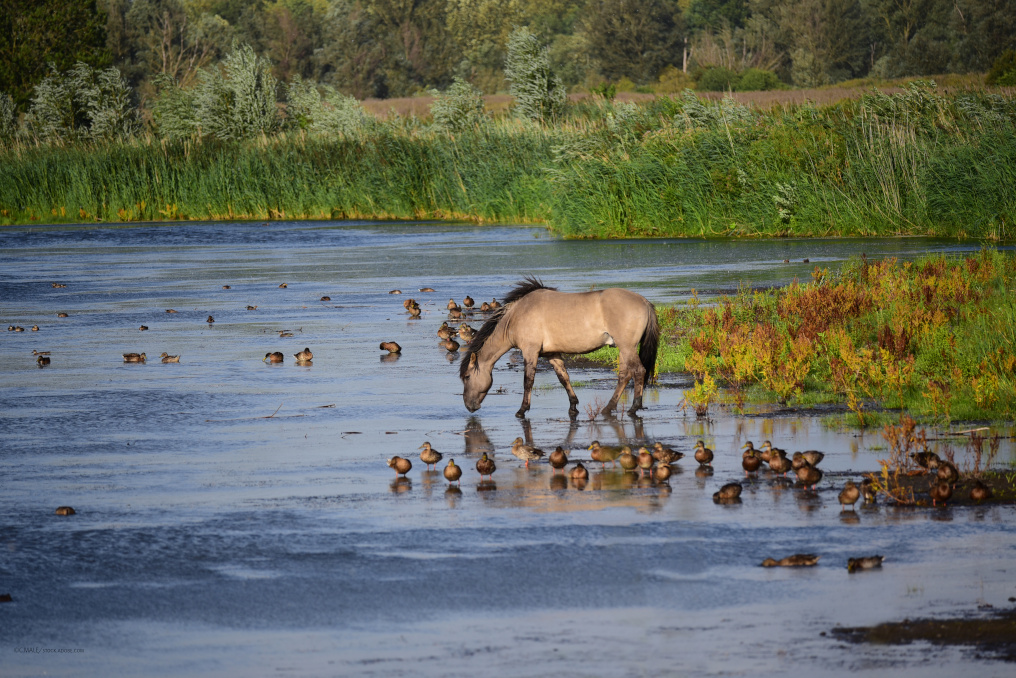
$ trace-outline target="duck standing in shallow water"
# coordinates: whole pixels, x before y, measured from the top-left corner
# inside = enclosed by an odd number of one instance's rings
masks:
[[[577,462],[576,466],[572,470],[570,476],[573,481],[582,482],[584,483],[588,478],[588,471],[581,462]]]
[[[440,452],[432,448],[430,442],[424,442],[419,449],[422,450],[419,457],[428,468],[432,465],[436,468],[436,465],[442,460],[443,456]]]
[[[476,463],[476,470],[481,474],[481,482],[484,476],[488,476],[492,479],[492,475],[496,470],[496,465],[493,459],[489,458],[486,452],[484,452],[481,458]]]
[[[855,503],[860,499],[861,491],[852,480],[848,480],[838,496],[838,500],[842,510],[848,504],[852,511]]]
[[[869,477],[864,477],[861,483],[861,490],[865,505],[866,504],[874,504],[877,500],[877,492],[873,480]]]
[[[991,489],[980,480],[977,480],[972,488],[970,492],[970,499],[975,502],[979,503],[985,500],[992,498],[993,494]]]
[[[698,440],[694,455],[695,460],[701,465],[710,465],[714,457],[713,451],[705,446],[703,440]]]
[[[567,452],[559,445],[549,456],[549,462],[555,472],[564,468],[568,462]]]
[[[445,479],[450,482],[459,482],[462,474],[462,468],[456,465],[453,459],[450,459],[443,472]]]
[[[411,460],[397,456],[395,456],[387,460],[387,465],[395,470],[397,478],[400,474],[404,476],[411,470],[412,466]]]
[[[308,346],[305,349],[294,355],[297,361],[302,362],[308,362],[313,360],[313,354]]]
[[[932,484],[929,490],[929,494],[935,507],[939,501],[944,506],[952,496],[953,492],[952,486],[949,482],[941,480],[935,480]]]
[[[544,456],[544,452],[541,449],[525,444],[522,437],[518,437],[513,441],[512,450],[512,454],[521,460],[524,460],[526,468],[528,468],[529,461],[533,461],[538,460]]]
[[[617,460],[624,471],[629,472],[638,468],[638,459],[632,452],[631,448],[627,445],[622,448],[622,451]]]
[[[640,469],[640,475],[643,476],[648,471],[651,477],[652,475],[655,463],[655,460],[645,447],[640,447],[638,451],[637,461]]]
[[[589,447],[590,455],[593,461],[601,463],[601,467],[605,466],[605,463],[610,462],[614,466],[616,459],[621,455],[621,448],[614,446],[602,446],[598,440],[594,440]]]
[[[655,460],[661,464],[669,464],[678,461],[684,457],[684,454],[665,446],[660,442],[655,442],[652,454]]]
[[[797,469],[796,474],[798,481],[807,486],[811,486],[813,490],[821,480],[823,474],[821,470],[805,462],[804,465]]]
[[[462,302],[462,306],[468,309],[472,309],[475,303],[473,299],[468,294]]]

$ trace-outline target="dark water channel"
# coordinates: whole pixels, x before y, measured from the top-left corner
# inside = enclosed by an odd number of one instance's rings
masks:
[[[507,355],[495,371],[495,389],[472,417],[463,406],[456,366],[435,337],[449,298],[499,299],[525,273],[568,291],[625,285],[662,304],[748,285],[779,285],[864,252],[871,258],[979,248],[934,240],[678,241],[564,242],[538,229],[464,226],[294,223],[95,228],[9,228],[0,232],[0,316],[27,330],[0,334],[0,587],[14,602],[0,604],[0,675],[6,676],[659,675],[953,675],[971,665],[981,675],[1011,675],[1012,666],[981,659],[960,648],[846,646],[826,632],[836,627],[1005,607],[1016,593],[1016,542],[1012,506],[910,511],[883,506],[842,515],[835,497],[844,479],[832,473],[811,493],[764,476],[745,485],[742,504],[718,507],[710,497],[721,484],[741,478],[740,447],[747,440],[825,452],[828,472],[873,470],[884,452],[879,435],[834,430],[815,415],[735,416],[720,410],[706,423],[679,411],[684,378],[669,375],[648,392],[641,420],[567,420],[567,399],[551,371],[540,371],[528,421],[513,416],[521,400],[522,373]],[[547,449],[567,445],[583,459],[590,441],[660,440],[688,452],[699,437],[717,452],[712,475],[698,474],[689,454],[668,484],[653,485],[595,465],[583,491],[555,478],[545,463],[526,470],[508,451],[516,435]],[[466,469],[460,488],[449,488],[439,472],[426,472],[416,450],[425,439]],[[609,396],[615,378],[608,369],[574,369],[580,406]],[[760,569],[760,560],[799,552],[821,554],[819,566],[807,570]],[[847,575],[847,557],[885,554],[883,570]],[[499,463],[493,484],[481,484],[472,464],[483,450]],[[384,458],[397,454],[415,460],[408,482],[396,482]],[[402,344],[402,358],[386,361],[377,347],[385,339]],[[423,318],[411,321],[401,305],[408,295],[422,303]],[[314,352],[313,364],[299,367],[290,356],[306,346]],[[144,351],[148,364],[124,364],[121,353]],[[31,351],[51,351],[52,364],[39,369]],[[261,362],[270,350],[288,354],[282,365]],[[178,365],[159,362],[161,352],[182,355]],[[62,504],[76,508],[75,517],[53,515]],[[1013,449],[1006,445],[1000,463],[1012,463]]]

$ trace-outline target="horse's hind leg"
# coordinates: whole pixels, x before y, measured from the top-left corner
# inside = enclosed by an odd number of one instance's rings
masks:
[[[578,413],[578,399],[570,383],[570,379],[564,365],[563,356],[560,354],[548,354],[546,357],[553,368],[560,382],[566,390],[569,398],[569,414],[571,418],[575,418]]]
[[[627,364],[623,360],[620,365],[618,380],[615,390],[607,404],[603,408],[600,413],[605,416],[613,416],[613,412],[617,405],[619,399],[631,377]]]

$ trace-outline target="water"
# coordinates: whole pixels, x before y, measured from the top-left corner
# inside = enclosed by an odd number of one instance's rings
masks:
[[[832,430],[811,414],[736,417],[721,411],[705,424],[677,409],[688,380],[675,374],[648,392],[642,420],[568,421],[566,396],[551,371],[540,370],[528,421],[513,417],[521,400],[521,368],[506,355],[494,372],[494,389],[474,416],[463,408],[456,364],[436,343],[448,298],[499,299],[525,273],[567,291],[623,284],[662,304],[737,288],[737,284],[780,285],[855,255],[912,257],[928,251],[964,252],[978,247],[926,239],[852,240],[564,242],[537,229],[367,222],[7,229],[0,234],[2,320],[27,330],[2,334],[0,380],[0,589],[15,601],[4,604],[0,672],[5,676],[208,675],[621,675],[673,673],[767,675],[918,674],[947,676],[973,663],[983,675],[1007,675],[1006,668],[958,649],[847,647],[826,633],[836,626],[975,612],[978,604],[1009,606],[1016,541],[1012,506],[914,512],[884,506],[843,516],[835,502],[842,474],[875,469],[882,442],[878,435]],[[527,471],[507,452],[520,434],[549,450],[561,443],[586,459],[589,441],[661,440],[687,451],[702,437],[718,452],[713,475],[698,474],[689,454],[668,485],[655,485],[594,466],[589,484],[580,492],[541,464]],[[746,484],[741,505],[716,506],[710,496],[721,484],[741,477],[739,447],[747,440],[826,452],[827,476],[814,494],[765,478]],[[424,439],[465,468],[461,489],[452,489],[415,456]],[[615,379],[608,369],[571,369],[581,407],[610,395]],[[760,569],[763,557],[821,553],[819,567],[802,571]],[[848,556],[886,554],[883,570],[847,575]],[[494,485],[480,484],[472,464],[481,451],[495,453]],[[397,482],[383,460],[395,454],[415,459],[408,481]],[[422,303],[423,319],[409,320],[400,303],[409,295]],[[387,360],[377,346],[384,339],[402,344],[402,358]],[[315,352],[312,366],[297,366],[290,356],[306,346]],[[31,350],[52,351],[52,365],[38,369]],[[145,351],[148,364],[124,364],[121,353]],[[261,362],[266,351],[287,353],[281,366]],[[179,365],[158,362],[162,351],[182,355]],[[78,510],[73,518],[53,515],[61,504]],[[28,647],[82,652],[23,652]]]

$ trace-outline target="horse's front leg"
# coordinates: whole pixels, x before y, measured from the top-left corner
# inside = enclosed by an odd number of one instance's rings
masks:
[[[553,368],[560,382],[566,390],[569,398],[569,414],[571,418],[575,418],[578,413],[578,399],[571,385],[569,376],[565,368],[562,354],[558,353],[545,355]]]
[[[524,418],[527,412],[530,408],[531,394],[535,380],[536,368],[538,356],[529,356],[524,353],[524,392],[522,404],[515,417]]]

